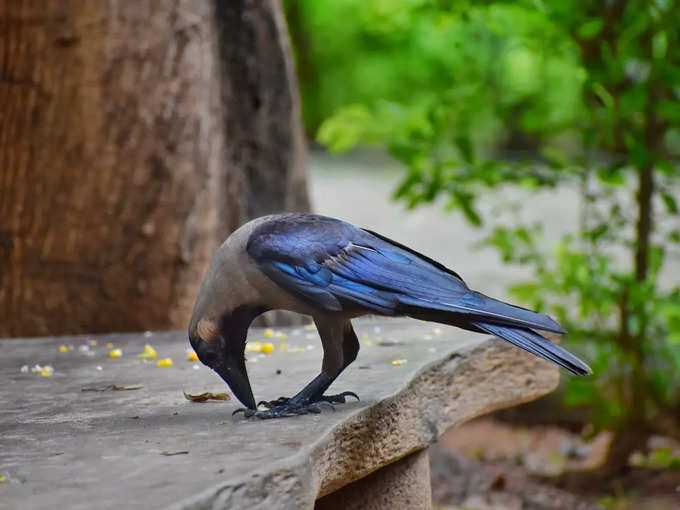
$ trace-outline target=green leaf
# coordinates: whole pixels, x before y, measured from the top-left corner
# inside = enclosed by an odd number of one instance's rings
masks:
[[[592,18],[581,25],[578,30],[578,35],[583,39],[591,39],[599,34],[603,27],[603,20],[600,18]]]
[[[661,194],[662,200],[663,200],[667,210],[671,214],[678,214],[679,210],[676,202],[675,197],[666,191],[662,191]]]
[[[337,153],[347,151],[353,148],[360,143],[367,133],[367,128],[371,123],[372,119],[372,115],[368,109],[361,105],[353,105],[340,110],[336,114],[325,121],[321,125],[317,134],[317,140],[332,151]]]
[[[474,197],[472,194],[463,192],[454,192],[453,197],[456,203],[461,209],[466,219],[474,226],[482,226],[482,219],[474,207]]]
[[[592,86],[592,90],[595,95],[601,100],[607,110],[613,111],[615,106],[615,101],[613,97],[609,91],[600,83],[594,83]]]
[[[625,177],[623,171],[623,164],[617,164],[604,168],[597,170],[597,176],[599,180],[605,184],[612,186],[622,186],[626,184]]]
[[[676,123],[680,123],[680,102],[676,101],[663,100],[658,103],[658,110],[661,117],[670,122]]]
[[[463,135],[455,137],[454,142],[461,154],[463,158],[466,163],[471,164],[474,160],[474,152],[470,138],[467,136],[461,136]]]
[[[510,286],[509,292],[519,300],[525,303],[532,303],[540,293],[542,286],[537,282],[525,282],[516,284]]]
[[[667,34],[663,31],[657,33],[653,36],[652,43],[652,54],[654,59],[659,60],[663,60],[666,56],[668,45]]]
[[[569,160],[563,149],[550,145],[543,148],[542,154],[549,162],[551,166],[558,169],[563,168],[569,165]]]
[[[671,176],[678,175],[678,168],[673,164],[669,161],[665,159],[661,159],[657,161],[658,168],[665,174]]]

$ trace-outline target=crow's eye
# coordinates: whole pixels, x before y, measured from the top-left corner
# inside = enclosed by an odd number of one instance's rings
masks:
[[[205,341],[201,340],[195,347],[196,354],[197,354],[201,362],[209,366],[214,366],[218,359],[218,355],[216,351]]]

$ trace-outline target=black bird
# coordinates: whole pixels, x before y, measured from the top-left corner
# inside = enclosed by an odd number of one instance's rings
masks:
[[[322,403],[342,403],[352,392],[324,396],[328,387],[357,356],[359,344],[350,319],[363,315],[406,316],[455,326],[475,332],[492,334],[579,375],[590,374],[590,368],[576,357],[534,331],[539,329],[564,334],[562,327],[548,316],[496,300],[468,288],[459,275],[428,257],[378,234],[330,217],[300,213],[289,213],[258,218],[239,228],[221,246],[207,269],[195,305],[189,327],[189,339],[200,360],[219,374],[246,408],[241,410],[248,416],[270,418],[317,412]],[[283,309],[313,316],[323,347],[322,372],[295,396],[262,403],[268,408],[258,410],[246,371],[244,354],[248,327],[254,318],[266,310]]]

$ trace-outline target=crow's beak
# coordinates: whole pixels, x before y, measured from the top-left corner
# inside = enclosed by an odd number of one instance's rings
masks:
[[[228,385],[240,402],[250,409],[256,409],[256,405],[246,370],[244,361],[240,363],[227,359],[213,368]]]

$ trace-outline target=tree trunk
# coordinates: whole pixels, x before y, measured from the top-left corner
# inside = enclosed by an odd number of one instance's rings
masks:
[[[278,3],[241,0],[202,2],[179,0],[93,2],[86,0],[0,0],[0,289],[0,336],[48,335],[184,327],[207,261],[228,233],[251,217],[274,211],[308,208],[305,179],[305,150],[299,118],[299,105],[285,27]]]

